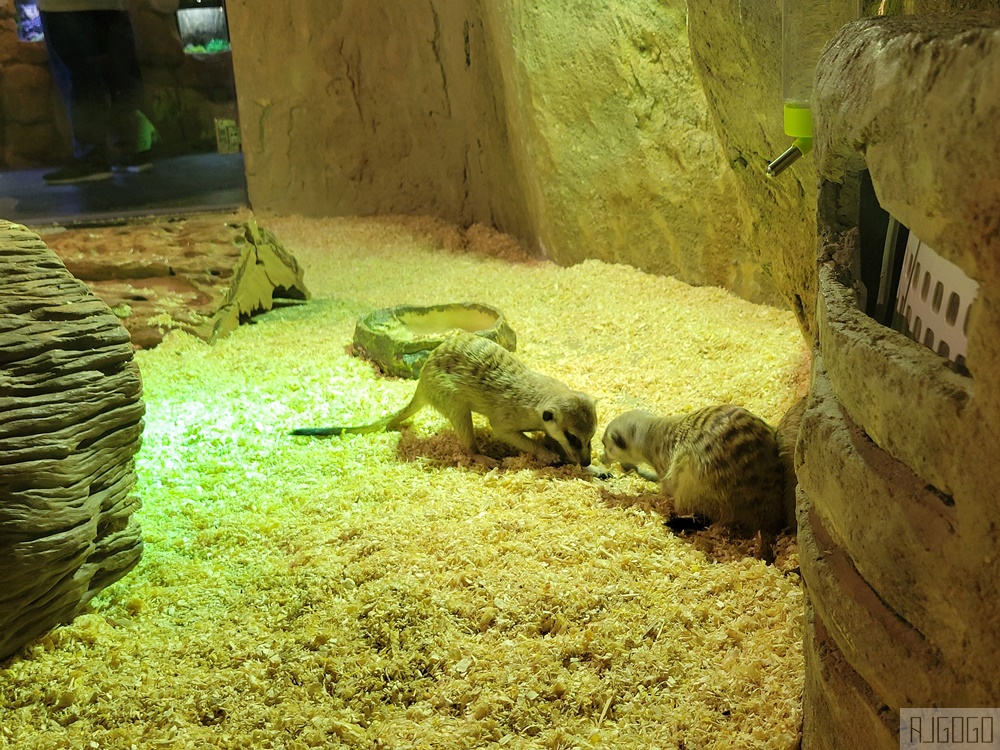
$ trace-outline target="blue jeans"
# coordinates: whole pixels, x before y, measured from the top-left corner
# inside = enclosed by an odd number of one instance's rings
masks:
[[[94,11],[41,12],[40,16],[52,75],[65,107],[72,134],[74,156],[78,159],[108,159],[109,149],[126,153],[134,153],[139,125],[137,111],[141,109],[143,89],[141,71],[136,53],[134,33],[128,11]]]

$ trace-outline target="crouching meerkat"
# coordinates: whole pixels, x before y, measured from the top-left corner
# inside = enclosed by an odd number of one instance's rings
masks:
[[[675,514],[701,516],[724,525],[741,536],[754,536],[758,531],[771,538],[787,524],[784,497],[784,469],[774,428],[745,409],[730,404],[706,407],[681,416],[660,417],[643,410],[629,411],[613,419],[603,435],[604,464],[619,462],[624,470],[636,469],[644,463],[653,467],[664,494],[673,498]]]
[[[473,426],[472,413],[479,413],[487,418],[497,439],[548,464],[559,462],[560,456],[524,433],[542,432],[558,444],[566,461],[586,467],[591,464],[591,444],[597,422],[594,399],[582,392],[573,390],[558,380],[531,370],[500,345],[486,338],[464,331],[451,335],[432,351],[422,368],[415,393],[409,403],[396,413],[368,425],[295,429],[293,435],[329,436],[350,433],[368,433],[397,428],[426,406],[431,406],[451,421],[463,449],[481,463],[496,465],[496,461],[480,453]]]
[[[784,470],[784,500],[787,526],[793,531],[797,530],[796,505],[796,498],[797,478],[795,464],[795,453],[802,420],[807,404],[807,397],[801,397],[785,414],[780,420],[776,428],[776,435]]]

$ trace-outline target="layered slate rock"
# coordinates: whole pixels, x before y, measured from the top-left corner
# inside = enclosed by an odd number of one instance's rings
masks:
[[[45,235],[45,240],[74,276],[84,281],[119,316],[137,348],[149,348],[158,344],[169,330],[179,329],[210,342],[226,335],[257,312],[269,310],[279,298],[301,300],[308,297],[302,270],[273,234],[247,216],[201,216],[98,227],[76,228]]]
[[[0,659],[7,657],[39,634],[74,617],[98,591],[125,575],[139,561],[142,550],[140,527],[133,515],[141,503],[133,491],[136,480],[134,457],[139,449],[143,425],[142,384],[129,334],[106,304],[70,274],[58,257],[33,233],[21,226],[0,220]]]
[[[818,208],[820,244],[816,316],[818,339],[809,404],[802,421],[797,452],[799,544],[802,575],[808,592],[803,750],[825,750],[844,747],[898,748],[900,708],[997,706],[1000,702],[996,654],[1000,646],[1000,534],[1000,446],[994,432],[1000,418],[1000,186],[996,168],[1000,131],[1000,12],[864,20],[848,25],[823,53],[816,77],[817,161],[821,178]],[[856,271],[861,252],[856,216],[850,217],[862,168],[868,170],[879,202],[914,234],[980,284],[967,321],[967,368],[955,371],[944,357],[873,320],[860,309],[861,285]]]

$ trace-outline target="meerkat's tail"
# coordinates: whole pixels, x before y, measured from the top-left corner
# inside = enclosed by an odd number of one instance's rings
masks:
[[[302,436],[323,437],[338,436],[344,434],[367,434],[390,429],[395,429],[420,410],[423,405],[416,393],[409,403],[398,412],[370,424],[354,426],[337,426],[293,429],[290,434]]]
[[[332,426],[330,427],[300,428],[293,429],[290,433],[292,435],[321,437],[337,436],[346,433],[357,432],[363,429],[359,427],[348,427]]]

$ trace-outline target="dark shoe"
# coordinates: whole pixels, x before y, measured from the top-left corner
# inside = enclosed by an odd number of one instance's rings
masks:
[[[108,179],[112,178],[112,172],[108,165],[98,162],[78,161],[44,174],[43,178],[49,185],[58,185],[78,183]]]
[[[117,158],[112,165],[112,170],[117,173],[137,173],[149,170],[153,167],[153,163],[150,157],[150,151],[148,150],[139,153],[127,155],[123,155]]]

